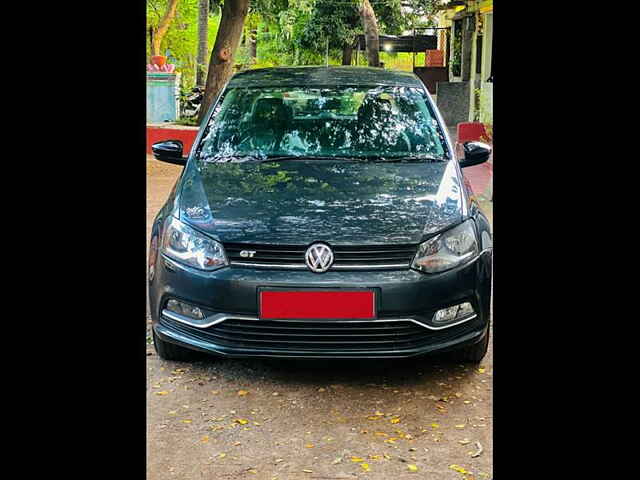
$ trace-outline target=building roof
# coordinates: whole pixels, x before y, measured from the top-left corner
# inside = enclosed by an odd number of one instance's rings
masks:
[[[291,86],[326,86],[349,85],[375,86],[379,85],[390,86],[422,87],[423,85],[419,78],[411,72],[385,70],[381,68],[343,66],[329,67],[307,67],[286,67],[258,69],[241,72],[233,76],[229,83],[229,87],[253,87],[257,86],[264,87]]]

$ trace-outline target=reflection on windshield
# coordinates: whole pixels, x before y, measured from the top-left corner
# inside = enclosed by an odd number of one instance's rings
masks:
[[[355,87],[319,88],[288,87],[284,88],[238,88],[228,91],[216,109],[199,147],[198,158],[207,162],[238,162],[280,157],[338,157],[378,159],[411,158],[438,160],[447,159],[444,137],[423,94],[418,89],[403,87]]]

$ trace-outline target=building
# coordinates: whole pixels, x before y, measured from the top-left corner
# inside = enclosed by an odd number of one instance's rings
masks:
[[[438,82],[436,96],[438,105],[445,117],[445,121],[451,126],[463,121],[480,121],[491,125],[493,121],[493,0],[452,0],[443,3],[443,8],[438,15],[438,49],[444,51],[444,57],[447,61],[449,82]]]

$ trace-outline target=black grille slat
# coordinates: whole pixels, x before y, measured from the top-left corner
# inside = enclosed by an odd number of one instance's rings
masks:
[[[358,323],[336,322],[292,322],[282,325],[285,322],[263,320],[255,321],[244,321],[231,319],[204,330],[212,340],[229,342],[234,340],[248,344],[276,346],[281,345],[312,347],[317,346],[334,347],[342,349],[351,345],[358,345],[370,349],[396,347],[423,340],[431,335],[431,331],[425,328],[408,321],[394,322],[366,322]]]
[[[367,324],[365,328],[360,322],[356,323],[346,323],[328,322],[307,324],[307,322],[302,322],[292,325],[281,325],[290,323],[286,321],[281,321],[268,324],[264,321],[258,321],[254,323],[246,321],[227,320],[220,325],[240,328],[245,329],[251,329],[253,328],[266,330],[297,331],[310,331],[314,332],[327,330],[334,331],[338,330],[347,332],[352,331],[360,332],[367,331],[403,331],[408,330],[419,331],[424,328],[408,322],[402,322],[402,325],[396,326],[397,322],[389,322],[389,324],[379,326],[375,323]]]
[[[257,330],[245,329],[238,329],[228,328],[221,326],[216,329],[216,332],[220,332],[228,334],[264,336],[305,338],[308,337],[323,337],[346,338],[362,338],[364,334],[355,331],[350,333],[344,332],[335,332],[329,333],[325,331],[319,331],[315,333],[310,332],[304,333],[279,332],[273,331],[266,332]],[[410,335],[415,335],[416,332],[409,331],[407,332],[397,332],[391,333],[387,332],[381,333],[374,333],[368,332],[366,335],[367,338],[379,338],[393,336],[398,337]]]
[[[342,269],[370,267],[375,268],[409,268],[417,249],[417,245],[367,245],[365,246],[331,246],[334,253],[334,262],[333,267],[338,267]],[[231,263],[241,263],[247,265],[262,265],[267,267],[271,265],[283,267],[305,267],[304,258],[307,246],[228,243],[224,243],[224,248]],[[239,255],[242,250],[255,252],[252,257],[244,257]]]

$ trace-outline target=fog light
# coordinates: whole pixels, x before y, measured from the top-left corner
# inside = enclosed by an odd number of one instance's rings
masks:
[[[171,299],[167,302],[166,309],[175,313],[186,316],[193,319],[201,320],[205,317],[203,313],[198,307],[173,299]]]
[[[432,322],[435,324],[445,324],[460,320],[464,318],[472,315],[475,313],[472,305],[468,302],[464,302],[464,303],[438,310],[434,315]]]

